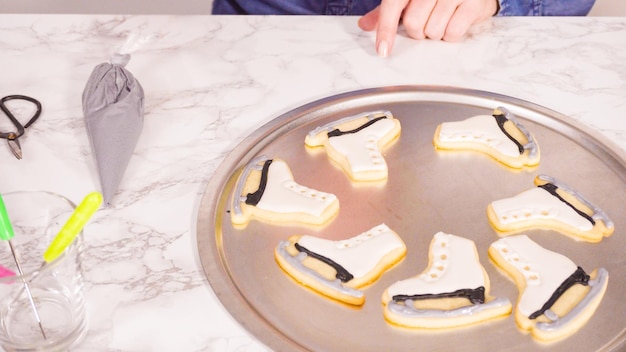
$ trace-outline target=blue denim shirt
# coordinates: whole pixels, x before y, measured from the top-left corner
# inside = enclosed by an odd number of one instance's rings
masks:
[[[500,0],[500,9],[497,15],[506,16],[584,16],[588,14],[594,4],[595,0]]]
[[[373,9],[380,4],[380,0],[327,0],[323,1],[317,0],[214,0],[212,14],[273,15],[363,15]],[[585,16],[590,10],[596,0],[499,0],[500,8],[497,15],[504,16]]]
[[[213,14],[238,14],[261,15],[362,15],[370,11],[380,4],[380,0],[327,0],[323,1],[317,0],[214,0],[212,10]]]

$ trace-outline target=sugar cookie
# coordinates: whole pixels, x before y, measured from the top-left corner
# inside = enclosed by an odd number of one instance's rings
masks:
[[[428,268],[417,276],[394,283],[384,291],[382,298],[384,306],[384,315],[387,321],[399,325],[416,328],[449,328],[478,323],[493,318],[510,314],[512,307],[511,302],[505,298],[489,298],[490,284],[486,271],[480,263],[474,242],[465,238],[440,232],[434,236],[430,244]]]
[[[399,236],[385,224],[381,224],[357,236],[344,240],[334,241],[311,236],[293,236],[285,241],[281,241],[275,250],[276,261],[283,270],[298,282],[328,297],[353,305],[362,305],[365,300],[364,292],[359,289],[375,281],[387,270],[403,258],[406,253],[406,246]]]
[[[578,192],[552,177],[545,175],[540,175],[535,178],[536,187],[520,193],[512,197],[494,201],[488,205],[487,212],[489,221],[493,227],[503,235],[534,229],[551,229],[583,241],[592,242],[598,242],[612,234],[614,230],[614,224],[604,211],[590,202]]]
[[[278,159],[271,159],[261,156],[254,159],[245,167],[240,176],[234,191],[231,213],[231,219],[234,225],[245,225],[253,218],[263,221],[274,223],[321,225],[326,223],[339,212],[339,201],[335,195],[310,189],[295,182],[292,174],[285,161]]]
[[[488,252],[497,265],[512,277],[519,290],[514,316],[517,324],[523,331],[529,331],[536,340],[551,341],[562,339],[574,333],[588,321],[600,303],[606,290],[608,279],[608,273],[603,267],[587,275],[582,268],[573,263],[570,259],[558,253],[550,251],[540,246],[525,235],[516,235],[499,239],[490,246]]]
[[[499,107],[493,111],[493,115],[477,115],[461,121],[445,122],[439,125],[436,130],[433,141],[436,148],[450,150],[472,150],[485,153],[502,163],[513,168],[531,167],[539,164],[540,156],[539,148],[534,138],[512,113],[503,107]]]
[[[317,128],[309,132],[305,139],[305,145],[309,147],[317,147],[324,146],[329,158],[337,163],[353,181],[377,181],[386,180],[388,176],[388,168],[381,151],[388,144],[399,136],[401,129],[400,122],[388,111],[376,111],[361,114],[341,119]]]

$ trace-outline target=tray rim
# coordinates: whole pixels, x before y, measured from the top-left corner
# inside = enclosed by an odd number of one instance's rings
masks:
[[[626,184],[626,151],[597,131],[563,114],[546,107],[521,99],[493,92],[458,87],[431,85],[397,85],[361,89],[341,93],[315,100],[290,110],[269,121],[248,135],[227,154],[207,183],[199,204],[196,225],[196,240],[200,259],[205,276],[219,301],[233,318],[256,339],[272,350],[279,351],[308,351],[304,346],[284,335],[254,309],[243,294],[230,278],[228,267],[220,250],[219,237],[215,231],[221,229],[220,208],[217,203],[225,188],[236,181],[234,174],[240,172],[241,167],[247,163],[241,161],[248,155],[255,155],[270,142],[264,143],[292,130],[303,116],[311,114],[305,122],[315,119],[317,110],[347,102],[353,102],[375,96],[410,94],[432,94],[458,96],[469,96],[471,101],[482,100],[498,102],[514,113],[520,109],[533,112],[539,116],[548,116],[556,122],[543,125],[551,130],[556,125],[565,125],[572,131],[599,142],[591,152],[595,154],[601,153],[616,161],[617,165],[609,165]],[[626,326],[616,337],[606,343],[599,351],[616,351],[621,347],[626,346]],[[557,132],[571,138],[569,134]],[[215,236],[206,236],[209,232]],[[418,101],[433,101],[427,99]]]

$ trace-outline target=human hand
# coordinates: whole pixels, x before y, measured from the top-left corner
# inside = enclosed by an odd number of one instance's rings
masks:
[[[382,0],[381,5],[360,18],[358,24],[360,28],[366,31],[376,30],[376,49],[379,56],[384,57],[389,55],[395,39],[400,19],[409,37],[416,39],[423,39],[428,38],[436,40],[455,41],[461,40],[471,25],[482,21],[494,15],[498,8],[498,0]]]

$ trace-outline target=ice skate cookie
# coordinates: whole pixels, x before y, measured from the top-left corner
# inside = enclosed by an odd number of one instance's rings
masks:
[[[275,250],[276,261],[283,270],[298,282],[328,297],[353,305],[362,305],[365,300],[364,292],[359,289],[375,281],[387,270],[402,259],[406,252],[406,246],[399,236],[385,224],[381,224],[357,236],[344,240],[334,241],[311,236],[293,236],[285,241],[281,241]]]
[[[439,125],[436,130],[433,141],[436,148],[450,150],[472,150],[485,153],[502,163],[513,168],[531,167],[539,164],[540,156],[539,148],[534,138],[522,124],[506,108],[500,107],[493,111],[493,115],[477,115],[461,121],[445,122]]]
[[[335,195],[314,190],[296,183],[288,166],[282,159],[270,159],[262,155],[254,159],[245,167],[240,176],[234,191],[231,213],[231,219],[234,225],[245,225],[253,218],[266,222],[277,223],[319,225],[325,224],[339,212],[339,202]]]
[[[598,242],[614,233],[614,224],[604,211],[590,202],[578,192],[552,177],[544,175],[538,175],[534,181],[537,187],[527,190],[512,197],[494,201],[488,205],[487,210],[488,219],[492,226],[503,235],[534,229],[547,229],[554,230],[579,240],[590,242]]]
[[[514,314],[517,325],[524,331],[529,331],[534,338],[541,341],[553,341],[568,337],[580,329],[591,317],[600,303],[606,290],[608,279],[608,272],[602,268],[595,270],[589,275],[580,267],[575,264],[568,258],[558,253],[550,251],[540,246],[525,235],[517,235],[499,239],[489,247],[489,254],[496,264],[512,277],[519,291]]]
[[[324,146],[329,158],[337,163],[353,181],[379,181],[386,180],[388,176],[388,168],[381,151],[388,144],[399,136],[401,129],[400,122],[388,111],[375,111],[341,119],[315,129],[307,134],[304,144],[309,147],[317,147]]]
[[[488,276],[480,262],[474,242],[459,236],[439,232],[434,237],[430,245],[428,268],[422,273],[414,277],[394,283],[384,291],[382,298],[386,320],[394,324],[415,328],[452,328],[481,322],[493,318],[510,314],[512,307],[511,302],[505,298],[493,298],[489,296],[490,285]]]

